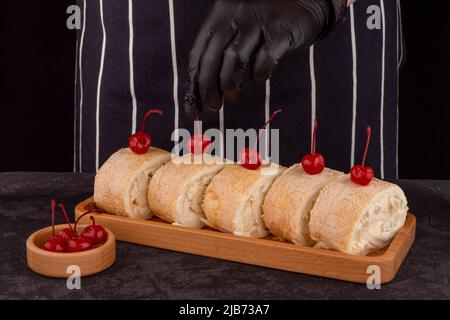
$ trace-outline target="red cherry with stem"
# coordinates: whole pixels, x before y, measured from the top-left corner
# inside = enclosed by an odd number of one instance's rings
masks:
[[[245,148],[241,151],[240,155],[240,159],[241,165],[245,168],[249,170],[257,170],[261,165],[260,154],[256,150],[249,148]]]
[[[81,234],[81,236],[85,238],[90,239],[93,245],[97,245],[105,243],[107,239],[107,232],[102,226],[98,225],[96,225],[95,220],[93,216],[90,216],[91,221],[92,220],[93,224],[89,226],[85,227]]]
[[[66,244],[63,238],[59,235],[55,235],[55,219],[56,207],[56,203],[55,199],[52,199],[51,203],[52,215],[52,239],[44,243],[43,249],[47,251],[56,252],[66,252]]]
[[[312,140],[311,153],[304,156],[301,161],[303,169],[307,173],[311,175],[315,175],[320,173],[324,170],[325,166],[325,159],[320,153],[316,153],[316,138],[318,123],[316,118],[314,121],[313,137]]]
[[[150,135],[145,131],[145,123],[149,116],[153,114],[157,114],[162,117],[163,113],[161,110],[152,109],[147,112],[142,120],[141,125],[141,129],[130,137],[128,143],[129,147],[134,153],[139,154],[145,154],[149,149],[151,145],[152,140]]]
[[[45,243],[43,247],[44,250],[52,252],[66,252],[67,250],[67,244],[66,240],[61,237],[60,235],[57,235]]]
[[[93,225],[85,227],[85,228],[83,231],[89,228],[90,227],[95,227],[95,229],[93,230],[100,231],[104,231],[105,236],[107,237],[107,233],[105,229],[102,226],[98,225],[95,224],[95,220],[92,216],[90,217],[93,222]],[[78,224],[81,219],[85,216],[89,214],[92,214],[92,212],[86,212],[79,216],[75,222],[75,231],[76,229]],[[102,235],[100,234],[99,233],[100,239],[102,239]],[[105,240],[106,242],[106,239]]]
[[[374,170],[370,167],[366,167],[365,164],[367,154],[371,136],[371,128],[369,125],[366,130],[367,130],[367,136],[365,149],[361,165],[356,165],[351,168],[351,172],[350,173],[351,179],[353,182],[363,186],[367,186],[372,180],[374,176]]]
[[[72,227],[65,208],[63,204],[59,204],[59,206],[66,221],[69,226],[69,228],[65,228],[58,233],[64,240],[67,240],[77,235],[77,232]]]
[[[91,240],[91,239],[86,238],[77,234],[71,238],[67,241],[67,252],[72,252],[70,253],[85,251],[93,248],[93,244]],[[77,218],[74,225],[73,229],[76,233],[78,223],[85,215],[90,214],[90,212],[86,212]]]
[[[260,132],[259,132],[253,148],[244,148],[240,153],[240,162],[243,167],[249,170],[257,170],[261,165],[260,154],[257,150],[258,143],[260,134]],[[265,129],[280,112],[282,112],[282,109],[279,109],[272,113],[272,114],[269,119],[263,126],[261,130]]]
[[[199,122],[198,115],[196,115],[196,119],[194,123],[196,127],[195,134],[190,137],[188,148],[189,146],[189,151],[194,154],[199,155],[203,154],[206,150],[211,144],[212,142],[210,138],[207,135],[201,134],[201,130],[199,126]]]

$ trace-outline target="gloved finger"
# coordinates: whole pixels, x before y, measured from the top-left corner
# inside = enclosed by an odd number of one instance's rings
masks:
[[[291,46],[294,42],[289,31],[278,30],[269,34],[264,35],[264,42],[256,54],[255,61],[253,65],[252,74],[253,79],[260,81],[266,81],[271,77],[274,70],[277,66],[280,59],[284,56],[291,50]]]
[[[189,55],[188,75],[187,86],[185,96],[184,105],[184,109],[187,114],[190,118],[195,118],[197,113],[202,111],[201,106],[198,90],[196,84],[198,73],[198,68],[200,59],[202,54],[206,47],[208,41],[209,35],[206,31],[206,29],[202,28],[195,41],[192,49]]]
[[[195,119],[198,113],[202,111],[202,108],[198,85],[198,73],[200,60],[206,48],[211,35],[212,26],[216,25],[225,19],[227,13],[229,14],[228,10],[223,1],[217,1],[211,11],[208,17],[204,22],[197,36],[192,49],[189,54],[188,77],[184,107],[185,111],[190,118]]]
[[[261,33],[258,25],[249,23],[240,27],[241,32],[239,32],[225,51],[220,77],[222,90],[225,100],[231,102],[236,102],[239,97],[239,92],[243,82],[249,64],[252,56],[253,56],[261,40]]]
[[[206,49],[200,60],[199,64],[198,87],[203,110],[212,112],[216,112],[221,108],[222,102],[222,94],[220,86],[220,73],[225,49],[235,35],[235,26],[230,23],[226,23],[216,30],[212,32]]]

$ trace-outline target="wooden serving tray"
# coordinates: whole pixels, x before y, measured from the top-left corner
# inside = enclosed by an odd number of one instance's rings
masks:
[[[368,256],[357,256],[324,249],[306,247],[276,240],[272,237],[257,239],[241,237],[206,228],[202,229],[194,229],[170,224],[156,218],[149,220],[139,220],[97,212],[92,197],[76,205],[76,218],[87,211],[95,215],[96,223],[100,224],[112,231],[115,235],[117,240],[146,246],[155,247],[187,253],[256,265],[271,268],[360,283],[365,283],[370,275],[367,271],[368,267],[373,265],[381,267],[381,283],[386,283],[393,280],[402,263],[407,255],[415,237],[416,217],[409,213],[405,224],[388,247]],[[89,214],[82,218],[82,223],[89,223]]]

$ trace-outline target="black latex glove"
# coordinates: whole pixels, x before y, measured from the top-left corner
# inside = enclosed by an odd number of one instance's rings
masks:
[[[191,116],[203,110],[213,112],[219,110],[222,104],[222,96],[228,101],[233,102],[237,100],[243,80],[248,70],[252,79],[264,81],[270,78],[280,59],[292,50],[300,48],[307,48],[328,33],[342,17],[348,0],[217,0],[210,14],[199,33],[190,54],[188,86],[185,99],[185,111]]]

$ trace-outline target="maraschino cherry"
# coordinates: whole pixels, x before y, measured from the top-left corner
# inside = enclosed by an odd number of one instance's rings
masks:
[[[130,137],[128,143],[129,147],[134,153],[139,154],[145,154],[149,149],[151,145],[152,141],[151,136],[145,130],[145,124],[150,115],[155,114],[162,116],[163,112],[160,110],[152,109],[147,112],[142,120],[141,125],[140,131],[137,132]]]
[[[258,133],[257,138],[255,144],[252,148],[245,148],[241,151],[240,156],[240,162],[243,167],[249,170],[257,170],[261,165],[260,154],[257,150],[258,143],[259,139],[259,135]],[[277,111],[273,112],[271,116],[267,122],[265,123],[261,129],[265,129],[269,123],[273,120],[275,116],[279,114],[282,110],[283,109],[278,109]]]
[[[55,227],[54,229],[55,224],[56,202],[53,198],[51,202],[52,214],[52,239],[44,243],[43,249],[47,251],[56,252],[66,252],[67,248],[67,245],[65,240],[59,235],[55,235]]]
[[[67,252],[71,252],[71,253],[84,251],[89,250],[93,247],[93,243],[90,239],[86,238],[81,235],[81,236],[76,232],[78,223],[82,217],[89,213],[85,213],[79,217],[78,218],[75,222],[74,228],[73,228],[75,232],[75,235],[70,238],[67,242]]]
[[[312,140],[311,153],[304,156],[301,161],[303,170],[307,173],[311,175],[315,175],[320,173],[324,170],[325,166],[325,159],[320,153],[316,153],[316,138],[318,123],[316,118],[314,121],[313,137]]]
[[[55,252],[69,252],[71,253],[84,251],[92,249],[96,245],[101,245],[107,241],[107,232],[101,225],[96,225],[93,217],[91,217],[93,224],[84,228],[80,236],[77,231],[77,226],[80,219],[91,212],[87,212],[80,216],[75,222],[74,226],[72,227],[65,208],[63,204],[58,204],[67,222],[69,227],[64,229],[55,235],[55,224],[56,202],[53,198],[52,203],[52,239],[46,242],[43,246],[44,250]]]
[[[372,180],[374,176],[374,170],[370,167],[366,167],[365,164],[367,154],[371,136],[371,128],[369,125],[366,130],[367,130],[367,136],[365,149],[361,165],[356,165],[351,168],[351,172],[350,173],[351,179],[353,182],[363,186],[367,186]]]
[[[93,245],[91,240],[88,239],[81,236],[76,235],[67,241],[67,252],[73,253],[78,252],[86,251],[92,249]]]
[[[58,252],[62,253],[67,251],[67,242],[61,236],[57,235],[55,235],[52,239],[47,241],[43,246],[44,250],[54,252]]]
[[[256,170],[261,166],[260,153],[254,149],[253,148],[249,148],[245,147],[241,152],[240,155],[240,159],[241,165],[245,168],[249,170]]]
[[[89,226],[85,227],[81,234],[81,236],[87,239],[91,240],[91,241],[93,245],[97,245],[105,243],[107,239],[107,233],[105,229],[101,226],[100,225],[96,225],[95,220],[93,216],[90,216],[90,220],[91,219],[93,224]]]
[[[189,146],[189,151],[193,154],[199,155],[203,154],[206,150],[211,144],[212,142],[210,138],[207,135],[201,134],[199,126],[199,122],[198,115],[196,115],[195,125],[196,127],[195,134],[190,137],[188,148]]]

